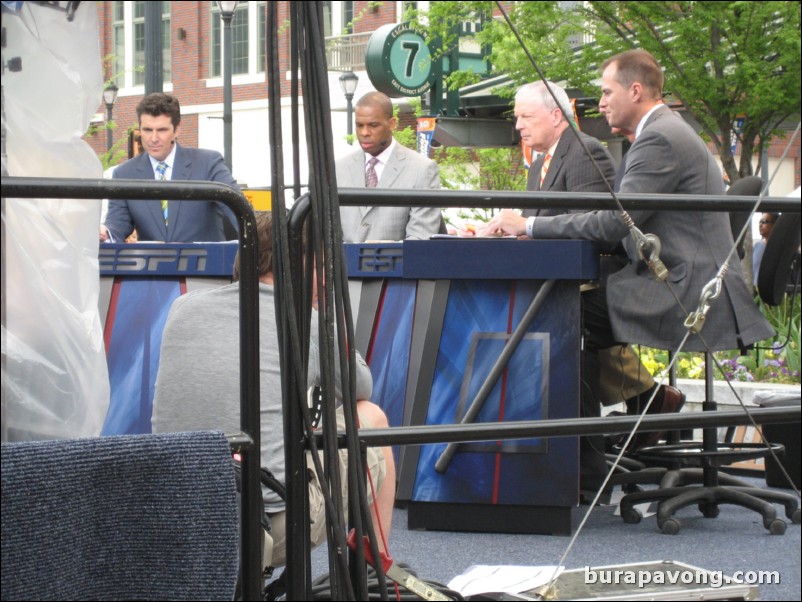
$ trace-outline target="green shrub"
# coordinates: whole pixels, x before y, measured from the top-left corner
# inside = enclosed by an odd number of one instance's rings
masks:
[[[800,384],[800,298],[797,294],[794,299],[792,308],[791,298],[786,297],[782,304],[771,308],[758,300],[758,304],[762,312],[777,333],[775,337],[758,343],[744,355],[737,351],[722,351],[714,353],[725,374],[716,368],[713,376],[720,381],[726,378],[733,381],[794,384]],[[681,352],[675,364],[678,378],[703,379],[705,369],[703,353]],[[636,349],[644,365],[655,376],[665,370],[669,363],[667,351],[641,347]]]

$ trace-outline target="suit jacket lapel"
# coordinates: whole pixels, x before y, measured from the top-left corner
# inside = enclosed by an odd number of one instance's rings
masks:
[[[398,148],[393,150],[383,169],[377,185],[378,188],[392,188],[394,183],[398,178],[403,168],[403,161],[404,157],[398,152]],[[362,218],[373,209],[373,206],[363,206],[359,208]],[[365,169],[365,165],[363,161],[362,168],[364,174]]]
[[[540,190],[539,177],[542,166],[545,156],[545,154],[540,154],[533,164],[531,164],[528,172],[526,188],[527,191],[536,191]],[[522,215],[526,217],[534,216],[538,216],[540,212],[540,209],[527,208],[522,211]]]
[[[530,167],[528,173],[526,189],[529,191],[536,191],[540,189],[539,182],[539,177],[545,155],[541,153]]]
[[[568,152],[572,143],[574,135],[566,129],[562,134],[556,147],[544,180],[540,190],[551,190],[553,184],[563,165],[563,159]]]
[[[148,154],[143,152],[137,159],[136,166],[136,173],[137,171],[136,179],[155,179],[155,174]]]
[[[164,218],[159,201],[149,201],[142,204],[143,208],[147,213],[151,219],[154,225],[154,231],[159,231],[166,241],[167,229],[164,223]],[[148,153],[143,153],[137,158],[136,167],[136,175],[135,179],[149,180],[155,180],[155,174]]]
[[[176,144],[176,151],[172,173],[171,180],[190,180],[192,163],[189,155],[180,145]]]
[[[192,162],[189,154],[181,146],[176,143],[176,150],[171,180],[191,180],[191,175]],[[177,200],[169,200],[168,226],[168,230],[174,230],[179,218],[183,203]]]
[[[641,133],[652,124],[657,120],[665,117],[670,116],[674,117],[670,109],[667,105],[663,105],[654,111],[648,118],[641,131]],[[637,137],[635,141],[637,143]]]
[[[366,162],[367,158],[364,152],[354,153],[352,167],[349,171],[349,175],[352,179],[351,185],[356,188],[366,188]],[[361,219],[369,212],[372,207],[368,206],[357,206]]]
[[[381,176],[379,180],[379,188],[392,188],[395,181],[397,180],[403,169],[403,164],[404,158],[403,154],[399,152],[400,144],[396,142],[397,146],[391,154],[384,168]]]

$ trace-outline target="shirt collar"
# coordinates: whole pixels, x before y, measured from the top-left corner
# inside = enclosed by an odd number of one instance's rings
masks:
[[[172,171],[174,166],[176,153],[178,145],[177,143],[173,145],[171,152],[168,155],[164,160],[168,167],[165,173],[165,179],[172,179]],[[160,162],[153,157],[148,155],[154,174],[156,174],[156,167]]]
[[[378,155],[376,155],[375,157],[382,166],[386,165],[397,143],[393,137],[389,146],[383,151]],[[365,161],[366,167],[369,160],[375,156],[369,154],[365,152]]]
[[[642,118],[638,124],[635,131],[635,139],[637,139],[642,131],[648,118],[658,109],[664,106],[663,102],[659,102],[648,111]]]

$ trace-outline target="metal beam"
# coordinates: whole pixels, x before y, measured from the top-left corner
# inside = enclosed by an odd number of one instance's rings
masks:
[[[465,147],[472,148],[486,148],[516,146],[520,143],[520,135],[515,129],[513,121],[496,119],[476,119],[456,117],[438,117],[433,137],[432,147],[443,146]]]

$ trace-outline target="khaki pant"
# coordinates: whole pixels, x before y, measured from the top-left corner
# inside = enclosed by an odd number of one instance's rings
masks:
[[[655,382],[648,370],[642,365],[634,351],[629,345],[619,345],[598,351],[599,374],[599,389],[600,401],[605,407],[626,401],[626,400],[649,390],[654,386]]]
[[[307,452],[307,463],[309,475],[310,543],[313,548],[321,544],[326,538],[325,506],[321,483],[314,469],[311,452]],[[384,456],[380,448],[368,447],[366,453],[368,476],[367,488],[368,503],[372,503],[374,490],[378,492],[385,480],[386,468]],[[264,559],[265,564],[272,566],[281,566],[285,564],[286,556],[286,512],[271,514],[271,534],[273,542],[272,560]],[[347,470],[348,454],[346,450],[340,450],[339,455],[340,480],[343,485],[342,497],[345,517],[348,517],[348,493],[346,485],[348,481]],[[345,431],[345,421],[342,407],[337,412],[337,426],[340,431]],[[360,416],[360,428],[371,428],[369,424]],[[320,451],[321,463],[324,457]]]

